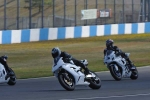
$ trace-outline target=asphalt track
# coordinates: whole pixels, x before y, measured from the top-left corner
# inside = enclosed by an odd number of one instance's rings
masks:
[[[139,74],[139,78],[136,80],[127,79],[123,79],[120,81],[115,81],[112,77],[109,72],[102,72],[98,73],[98,74],[102,81],[102,87],[98,90],[93,90],[91,89],[87,86],[77,86],[75,90],[73,91],[67,91],[62,88],[55,77],[40,78],[36,79],[17,80],[17,84],[14,86],[9,86],[6,84],[0,84],[0,100],[150,100],[150,67],[144,67],[142,68],[138,68]]]

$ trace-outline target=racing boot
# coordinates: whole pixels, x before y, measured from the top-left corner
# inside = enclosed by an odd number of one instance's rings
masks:
[[[7,76],[6,74],[5,79],[6,81],[10,76],[10,72],[7,72]]]
[[[85,68],[85,72],[83,73],[85,73],[85,77],[88,78],[92,77],[91,76],[90,72],[88,68]]]
[[[7,76],[6,74],[5,79],[6,81],[9,77],[14,75],[13,72],[9,71],[7,71]]]
[[[131,62],[129,58],[127,60],[129,64],[129,68],[130,70],[134,70],[135,68],[134,64]]]

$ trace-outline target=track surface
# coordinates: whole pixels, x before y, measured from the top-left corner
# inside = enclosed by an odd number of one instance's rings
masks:
[[[36,79],[18,80],[16,85],[14,86],[9,86],[6,84],[0,84],[0,100],[127,100],[150,100],[150,67],[146,67],[142,68],[138,68],[139,73],[139,77],[137,80],[125,79],[124,79],[120,81],[115,81],[112,77],[109,72],[104,72],[98,73],[98,74],[102,81],[102,87],[98,90],[93,90],[91,89],[87,86],[77,86],[75,90],[73,91],[67,91],[62,88],[55,77],[42,78]]]

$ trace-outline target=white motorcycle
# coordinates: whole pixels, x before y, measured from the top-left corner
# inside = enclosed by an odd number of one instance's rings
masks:
[[[120,80],[123,78],[130,78],[134,80],[138,78],[138,72],[135,66],[133,65],[131,68],[128,62],[123,58],[122,59],[121,55],[118,55],[114,52],[116,51],[109,50],[108,49],[104,58],[104,63],[110,71],[111,74],[114,79],[119,81]],[[127,57],[128,56],[129,58],[130,53],[125,53]]]
[[[69,62],[65,63],[62,58],[61,56],[57,61],[57,63],[53,65],[52,69],[52,73],[53,72],[55,77],[57,77],[59,82],[63,88],[69,91],[73,91],[74,90],[76,85],[88,85],[90,88],[95,89],[99,89],[101,86],[101,81],[97,74],[93,72],[90,71],[90,75],[85,76],[84,72],[83,72],[81,67],[79,66],[74,65],[73,61],[72,60]],[[83,64],[87,65],[88,64],[87,60],[81,60]]]
[[[15,85],[16,83],[16,76],[14,72],[10,67],[9,69],[11,74],[10,75],[6,80],[6,77],[7,73],[4,67],[5,66],[0,63],[0,83],[7,83],[9,85]],[[7,60],[6,58],[5,61]]]

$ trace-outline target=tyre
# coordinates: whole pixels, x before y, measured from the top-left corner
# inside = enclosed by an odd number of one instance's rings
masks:
[[[120,81],[122,79],[122,75],[121,71],[117,65],[112,64],[109,68],[110,72],[112,76],[115,80]],[[116,70],[116,67],[118,67],[118,70]]]
[[[101,88],[101,81],[97,74],[93,72],[91,73],[95,74],[96,77],[92,77],[89,81],[90,82],[89,87],[93,89],[97,89]]]
[[[136,80],[138,77],[138,72],[136,68],[134,70],[133,69],[130,77],[132,80]]]
[[[15,85],[16,83],[16,76],[14,72],[11,68],[9,68],[11,72],[10,78],[8,82],[6,83],[9,85]]]
[[[60,83],[62,87],[69,91],[73,91],[75,88],[75,82],[73,76],[67,72],[62,72],[64,73],[59,73],[58,76],[59,83]]]

